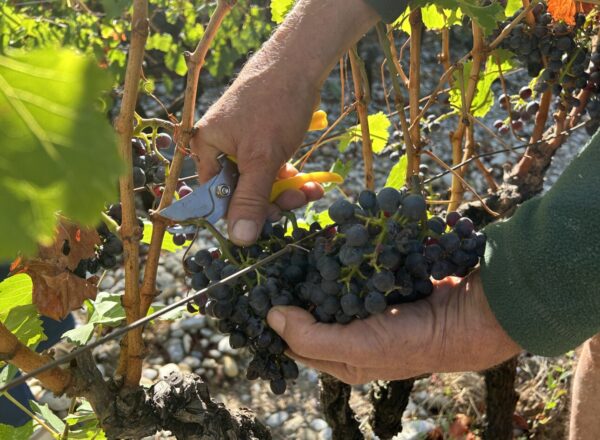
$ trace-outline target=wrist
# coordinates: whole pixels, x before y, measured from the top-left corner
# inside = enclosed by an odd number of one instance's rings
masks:
[[[363,0],[299,0],[284,22],[277,30],[273,36],[248,64],[248,69],[264,72],[272,69],[280,74],[284,73],[290,82],[319,90],[331,70],[345,52],[363,36],[379,19],[376,11]]]

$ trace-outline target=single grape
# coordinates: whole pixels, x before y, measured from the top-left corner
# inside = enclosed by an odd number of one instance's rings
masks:
[[[166,149],[170,147],[172,142],[172,139],[170,135],[166,133],[161,133],[156,136],[155,141],[156,147],[159,149]]]
[[[197,252],[194,256],[195,263],[200,266],[205,268],[209,266],[210,266],[213,261],[212,255],[211,255],[210,251],[209,251],[205,249]]]
[[[273,393],[277,395],[280,395],[285,393],[287,385],[285,379],[281,378],[282,379],[274,379],[270,380],[270,388]]]
[[[445,251],[449,252],[453,252],[453,251],[458,249],[460,245],[460,238],[456,232],[450,232],[441,236],[439,243]]]
[[[446,222],[448,226],[453,227],[456,223],[461,217],[461,215],[457,212],[452,211],[454,212],[449,212],[446,216]]]
[[[340,249],[339,253],[339,257],[340,261],[344,266],[351,267],[359,266],[362,262],[364,258],[364,249],[354,247],[344,244]]]
[[[386,270],[382,270],[382,271],[375,273],[371,279],[373,284],[375,288],[381,292],[387,292],[393,289],[395,284],[395,277],[393,273]]]
[[[200,290],[204,289],[209,284],[209,280],[206,277],[202,272],[197,272],[199,273],[194,273],[194,274],[191,279],[191,285],[192,289],[197,291]]]
[[[132,142],[132,150],[135,156],[141,156],[146,154],[146,150],[145,143],[142,139],[138,138],[133,138],[131,142]]]
[[[324,311],[329,314],[331,315],[335,315],[340,309],[341,306],[340,301],[336,296],[331,295],[327,295],[321,305]]]
[[[425,215],[427,207],[425,199],[421,195],[415,194],[410,194],[405,197],[402,201],[402,214],[403,216],[415,221],[419,220]]]
[[[242,348],[246,346],[248,342],[248,340],[246,336],[243,332],[236,330],[230,334],[229,339],[229,344],[232,349],[238,349]]]
[[[381,210],[389,214],[393,214],[399,209],[401,201],[401,195],[395,188],[387,187],[381,190],[377,195],[377,201]]]
[[[123,252],[123,246],[121,240],[114,235],[110,235],[107,239],[103,245],[103,252],[113,255],[121,255]]]
[[[427,225],[430,230],[439,235],[440,235],[445,232],[446,226],[446,222],[441,218],[437,216],[433,216],[427,221]]]
[[[185,244],[186,240],[186,236],[183,234],[174,234],[172,238],[173,242],[176,246],[182,246]]]
[[[362,302],[361,298],[354,294],[349,293],[342,296],[340,301],[341,307],[344,313],[349,316],[353,316],[359,314],[361,310]]]
[[[263,285],[259,285],[254,287],[251,291],[249,295],[249,303],[254,311],[260,311],[268,308],[270,304],[269,298],[268,291]]]
[[[346,239],[346,244],[350,246],[359,247],[363,246],[367,244],[369,240],[369,233],[367,229],[363,225],[359,224],[353,224],[345,231]]]
[[[326,256],[320,258],[317,262],[317,268],[323,279],[333,281],[338,279],[340,275],[341,271],[341,267],[333,258]]]
[[[368,190],[364,190],[359,194],[358,201],[359,205],[367,212],[373,215],[378,212],[379,208],[377,200],[377,195],[372,191]]]
[[[184,268],[187,272],[193,273],[197,273],[202,271],[202,267],[196,263],[195,258],[193,257],[186,257],[183,262]]]
[[[133,178],[133,182],[134,188],[138,188],[143,187],[146,183],[146,176],[144,170],[139,167],[135,166],[132,168]]]
[[[293,380],[297,379],[299,375],[299,370],[297,365],[295,361],[286,357],[283,357],[280,362],[282,375],[283,375],[284,379]]]
[[[474,229],[474,224],[470,219],[466,217],[461,217],[456,223],[454,227],[454,231],[462,238],[467,238],[473,233]]]
[[[371,314],[376,314],[383,313],[387,307],[387,303],[386,298],[382,293],[375,291],[370,291],[365,298],[364,306],[367,311]]]
[[[353,219],[355,214],[354,206],[351,203],[344,199],[337,199],[330,207],[328,211],[329,215],[333,221],[341,225],[347,223]]]
[[[525,86],[520,89],[519,94],[520,98],[524,100],[528,100],[532,96],[533,92],[531,88],[527,86]]]

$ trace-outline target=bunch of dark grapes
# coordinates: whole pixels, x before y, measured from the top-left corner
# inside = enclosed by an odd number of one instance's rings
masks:
[[[519,61],[525,66],[530,77],[537,78],[534,91],[540,94],[550,89],[557,98],[557,106],[563,110],[569,110],[580,105],[579,101],[574,95],[576,91],[586,88],[591,78],[587,70],[590,60],[590,55],[584,38],[578,38],[586,22],[585,14],[578,13],[575,18],[575,25],[570,26],[561,21],[556,22],[543,3],[538,3],[533,10],[535,23],[532,27],[525,22],[517,24],[511,31],[508,37],[503,40],[500,47],[514,53]],[[535,115],[534,108],[534,103],[529,110],[522,109],[510,114],[511,122],[515,131],[519,131],[523,123]],[[499,26],[496,36],[522,11],[518,10],[515,15]],[[498,130],[503,134],[508,133],[508,124],[498,124]]]
[[[448,214],[445,219],[438,217],[427,218],[426,202],[422,194],[385,188],[377,194],[368,190],[361,193],[357,205],[341,199],[329,207],[329,215],[336,225],[323,228],[314,222],[308,230],[296,228],[288,235],[281,224],[266,223],[257,244],[243,249],[228,243],[226,250],[201,250],[183,261],[193,290],[200,290],[230,276],[293,243],[299,244],[274,261],[232,281],[214,286],[197,304],[201,313],[217,319],[219,330],[228,335],[232,348],[248,348],[253,355],[247,371],[247,379],[268,379],[272,391],[278,395],[286,391],[286,381],[295,379],[298,375],[297,364],[283,353],[287,345],[266,323],[265,319],[272,306],[293,305],[308,310],[319,322],[347,324],[355,319],[364,319],[384,311],[388,306],[426,298],[433,290],[432,278],[439,280],[449,276],[465,276],[477,265],[485,250],[486,239],[482,233],[475,232],[472,221],[454,212]]]
[[[105,269],[111,269],[115,267],[117,263],[117,257],[123,253],[123,246],[121,241],[115,234],[111,232],[106,225],[103,223],[96,229],[101,239],[101,244],[97,249],[94,257],[80,260],[73,273],[81,278],[86,279],[88,274],[95,274],[100,268]],[[62,251],[64,255],[69,255],[70,251],[70,245],[67,239],[63,244]]]
[[[142,138],[132,138],[133,165],[133,177],[134,187],[138,188],[153,184],[158,185],[164,184],[166,177],[167,164],[164,158],[155,151],[148,150],[146,143]],[[170,136],[166,133],[159,133],[154,140],[157,149],[166,149],[171,146],[172,140]]]

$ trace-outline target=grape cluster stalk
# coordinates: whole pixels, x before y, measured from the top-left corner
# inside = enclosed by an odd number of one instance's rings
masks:
[[[359,195],[357,205],[342,198],[331,205],[328,212],[335,225],[323,227],[315,221],[308,230],[299,227],[293,218],[287,222],[293,224],[289,231],[280,223],[266,223],[257,244],[243,248],[223,240],[220,249],[203,249],[184,259],[184,266],[192,289],[200,290],[249,266],[293,243],[301,243],[292,250],[274,262],[226,284],[217,285],[197,301],[198,311],[217,320],[219,331],[229,335],[230,346],[235,349],[247,348],[253,355],[246,373],[247,378],[268,380],[274,394],[284,394],[288,382],[298,378],[298,368],[295,362],[285,354],[286,344],[266,323],[268,311],[275,306],[296,306],[309,311],[319,322],[344,324],[384,312],[388,306],[420,300],[432,294],[434,287],[432,280],[441,280],[449,276],[465,277],[477,264],[484,254],[486,243],[485,235],[474,230],[473,221],[454,212],[448,213],[444,219],[438,216],[428,217],[426,199],[418,192],[385,188],[376,193],[366,190]]]

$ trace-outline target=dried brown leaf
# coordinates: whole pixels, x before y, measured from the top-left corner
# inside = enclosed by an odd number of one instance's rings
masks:
[[[80,307],[86,299],[95,299],[97,291],[96,276],[86,280],[72,273],[77,267],[81,260],[94,257],[96,245],[100,245],[100,237],[94,229],[82,229],[77,225],[62,218],[58,227],[55,241],[51,246],[40,247],[37,258],[19,261],[11,271],[27,273],[32,279],[33,285],[33,301],[41,314],[57,320],[62,319],[67,316],[69,312]]]

